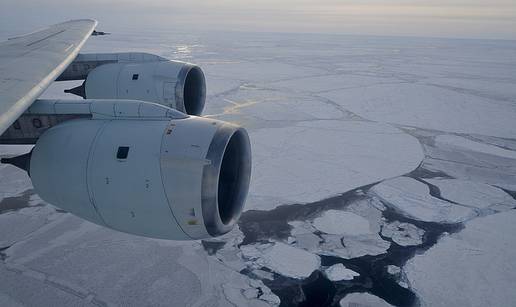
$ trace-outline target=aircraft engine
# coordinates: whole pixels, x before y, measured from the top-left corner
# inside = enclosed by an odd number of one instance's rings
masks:
[[[250,142],[247,133],[243,128],[217,120],[185,116],[172,119],[76,119],[64,122],[49,129],[39,138],[30,156],[29,173],[37,193],[46,201],[87,220],[120,231],[149,237],[179,240],[199,239],[221,235],[231,230],[242,211],[249,185],[251,164]],[[131,80],[117,81],[114,75],[139,74],[140,81],[148,80],[149,84],[174,70],[170,67],[150,66],[139,70],[132,66],[112,66],[104,65],[94,75],[90,85],[101,86],[101,80],[119,85],[129,84]],[[195,86],[205,86],[201,71],[191,67],[186,74],[186,81],[192,71]],[[133,86],[131,90],[138,88],[140,95],[145,87]],[[104,92],[114,94],[107,85]],[[100,95],[98,88],[92,92]]]
[[[98,66],[89,73],[83,86],[79,87],[82,97],[88,99],[127,99],[147,101],[161,104],[191,115],[200,115],[204,107],[206,95],[205,78],[201,68],[193,64],[169,60],[163,61],[132,63],[114,63]]]

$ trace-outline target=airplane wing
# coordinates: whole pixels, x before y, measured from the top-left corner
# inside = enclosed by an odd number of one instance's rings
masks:
[[[247,132],[241,127],[213,119],[199,117],[205,104],[206,90],[204,72],[194,64],[168,60],[160,56],[138,52],[77,54],[98,23],[92,20],[75,20],[52,26],[44,30],[10,40],[0,45],[0,144],[34,144],[25,154],[1,158],[0,163],[10,164],[26,171],[30,176],[34,189],[43,200],[94,223],[124,232],[161,239],[187,240],[209,238],[221,235],[231,230],[242,212],[250,181],[251,163],[251,147]],[[85,100],[42,100],[37,98],[52,82],[61,80],[85,80],[81,86],[67,91],[81,96]]]
[[[67,67],[74,59],[83,45],[98,23],[94,20],[74,20],[54,25],[33,33],[11,39],[0,44],[0,136],[18,118]]]

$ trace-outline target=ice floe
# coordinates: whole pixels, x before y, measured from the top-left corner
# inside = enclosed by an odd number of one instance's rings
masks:
[[[390,246],[390,242],[383,240],[379,234],[383,222],[381,209],[385,209],[378,199],[374,198],[362,198],[352,202],[346,207],[346,211],[331,209],[323,212],[311,221],[290,221],[288,225],[292,226],[290,235],[294,238],[291,244],[297,247],[302,248],[315,254],[333,256],[349,259],[369,255],[377,255],[385,253]]]
[[[313,222],[313,226],[317,229],[325,233],[330,234],[353,235],[370,234],[371,232],[368,220],[356,214],[349,212],[338,210],[328,210],[323,213],[320,217],[315,218]]]
[[[384,240],[377,234],[370,234],[366,235],[349,236],[327,235],[321,235],[324,240],[320,245],[318,253],[324,255],[335,256],[347,259],[351,259],[368,255],[374,256],[386,253],[390,246],[390,242]]]
[[[387,272],[392,275],[397,275],[401,273],[401,268],[397,266],[393,265],[388,265],[387,268]]]
[[[360,276],[360,274],[356,272],[345,267],[342,263],[338,263],[338,264],[333,265],[325,269],[324,272],[327,278],[332,281],[350,280],[354,279],[354,277]]]
[[[312,272],[320,267],[320,258],[316,255],[307,251],[279,242],[274,243],[245,245],[240,248],[245,259],[252,261],[251,265],[265,267],[281,275],[293,278],[307,278]]]
[[[421,147],[416,139],[391,126],[381,124],[357,121],[305,121],[307,122],[293,124],[288,127],[266,128],[257,130],[249,129],[253,150],[253,173],[246,209],[271,209],[281,204],[313,202],[360,186],[409,172],[418,166],[423,157]]]
[[[446,199],[463,205],[481,209],[489,208],[498,211],[504,211],[516,207],[516,200],[503,190],[487,184],[455,179],[425,179],[425,181],[439,188],[441,196]]]
[[[421,229],[412,224],[408,223],[404,223],[397,221],[390,223],[384,224],[381,232],[382,236],[390,238],[396,243],[401,246],[406,246],[417,245],[422,244],[423,240],[422,239],[425,231]]]
[[[351,293],[342,298],[339,303],[341,307],[359,307],[357,306],[364,307],[385,307],[392,306],[382,299],[378,297],[368,293]]]
[[[226,298],[232,303],[237,306],[254,306],[258,307],[263,306],[263,307],[270,306],[279,306],[280,302],[279,297],[272,293],[270,289],[265,286],[262,281],[250,279],[247,284],[228,283],[221,285]]]
[[[516,278],[516,248],[516,240],[514,235],[516,231],[516,211],[512,210],[474,219],[465,223],[465,227],[461,232],[443,237],[438,243],[423,254],[417,255],[403,267],[412,289],[418,294],[423,306],[512,306],[516,300],[516,291],[514,291],[514,282]]]
[[[470,208],[448,202],[431,196],[427,185],[409,177],[400,177],[384,181],[374,186],[370,191],[405,216],[419,220],[430,222],[455,223],[464,221],[476,216],[475,211]]]

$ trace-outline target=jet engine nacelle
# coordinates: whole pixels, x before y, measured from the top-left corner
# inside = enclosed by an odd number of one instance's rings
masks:
[[[191,115],[200,115],[204,108],[206,93],[205,77],[201,69],[193,64],[175,61],[157,61],[153,62],[129,63],[119,63],[105,64],[97,67],[88,73],[84,86],[84,98],[91,99],[129,99],[147,101],[161,104]]]
[[[251,162],[250,145],[247,133],[244,129],[224,122],[196,117],[186,117],[169,120],[109,119],[79,119],[67,121],[49,129],[38,140],[31,155],[29,170],[34,187],[42,199],[89,221],[121,231],[149,237],[180,240],[197,239],[221,235],[232,229],[242,211],[249,185]],[[137,73],[132,67],[113,67],[100,67],[111,73],[116,69]],[[142,77],[145,71],[139,70]],[[156,70],[161,72],[159,65]]]

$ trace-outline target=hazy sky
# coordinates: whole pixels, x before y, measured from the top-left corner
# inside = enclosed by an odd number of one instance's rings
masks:
[[[395,35],[516,39],[516,0],[392,0],[225,0],[103,0],[50,0],[42,1],[0,0],[0,25],[2,32],[13,30],[24,31],[33,27],[54,23],[67,19],[88,17],[97,19],[101,24],[100,28],[105,30],[139,28],[182,29],[207,30],[211,29],[226,30],[296,32],[320,32],[354,34]]]

